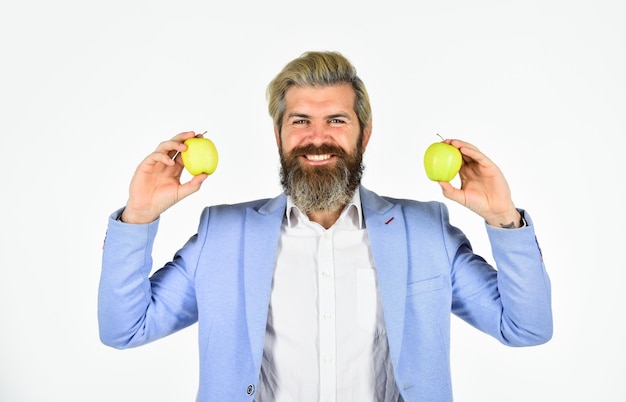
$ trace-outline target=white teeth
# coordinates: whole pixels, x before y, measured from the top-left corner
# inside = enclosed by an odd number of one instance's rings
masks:
[[[321,161],[329,159],[332,156],[329,154],[326,154],[322,155],[306,155],[307,159],[313,161]]]

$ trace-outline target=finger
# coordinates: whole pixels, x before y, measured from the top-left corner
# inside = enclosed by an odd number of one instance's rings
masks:
[[[186,131],[188,132],[183,132],[176,135],[171,140],[162,142],[159,146],[163,149],[168,149],[167,153],[172,160],[176,160],[178,155],[183,151],[186,150],[186,146],[182,146],[179,144],[183,144],[185,140],[195,137],[202,137],[206,132],[197,135],[194,131]],[[159,148],[156,149],[159,150]]]
[[[171,139],[172,141],[181,142],[181,143],[185,141],[187,139],[196,136],[196,133],[193,131],[185,131],[187,132],[182,132],[176,135]]]
[[[472,144],[468,142],[463,141],[458,139],[448,139],[450,140],[445,141],[452,145],[458,148],[470,148],[477,149],[477,147]]]
[[[175,163],[168,155],[161,152],[157,152],[155,151],[146,157],[142,163],[144,165],[154,166],[159,164],[163,164],[167,166],[173,166]]]
[[[438,182],[442,190],[444,197],[461,204],[464,205],[464,193],[460,190],[451,185],[449,182]]]
[[[194,131],[186,131],[188,132],[183,132],[176,135],[169,140],[164,141],[160,143],[157,147],[156,151],[166,153],[172,151],[181,151],[186,148],[182,145],[186,139],[194,137],[196,135]]]
[[[187,197],[187,196],[196,192],[199,190],[202,184],[208,176],[207,174],[199,174],[199,175],[192,177],[192,179],[186,183],[182,184],[179,189],[179,195],[180,199]]]
[[[178,153],[184,151],[186,147],[183,142],[177,140],[171,139],[173,140],[164,141],[159,144],[155,152],[160,153],[166,155],[171,159]]]
[[[472,144],[459,140],[451,140],[451,144],[459,149],[462,155],[465,162],[476,162],[480,164],[487,164],[492,163],[490,159],[475,146]]]
[[[468,162],[472,159],[472,155],[478,150],[475,146],[469,143],[456,139],[446,139],[442,142],[444,142],[455,147],[460,151],[462,155],[464,160]]]

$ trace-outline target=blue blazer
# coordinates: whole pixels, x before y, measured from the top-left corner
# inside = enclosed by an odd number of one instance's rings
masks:
[[[117,348],[135,347],[161,338],[197,322],[199,334],[200,374],[197,401],[252,401],[258,384],[277,244],[286,206],[286,197],[281,195],[275,198],[239,204],[208,207],[203,210],[198,231],[175,255],[173,260],[150,276],[152,269],[151,251],[158,224],[130,225],[116,221],[117,213],[111,215],[105,243],[99,293],[99,321],[101,342]],[[497,270],[473,252],[465,234],[450,224],[445,204],[438,202],[421,202],[381,197],[361,186],[362,209],[375,263],[391,357],[398,386],[405,401],[452,401],[450,372],[450,322],[452,313],[506,345],[527,346],[544,343],[552,337],[551,290],[530,217],[526,215],[529,226],[512,230],[486,226]]]

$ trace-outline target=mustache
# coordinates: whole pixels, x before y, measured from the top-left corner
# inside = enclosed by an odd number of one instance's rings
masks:
[[[341,157],[343,157],[348,153],[341,148],[341,147],[329,144],[324,144],[317,146],[313,144],[310,144],[298,147],[291,149],[290,156],[294,157],[306,155],[315,155],[330,154],[335,155]]]
[[[363,168],[362,159],[362,154],[357,147],[351,150],[347,151],[336,145],[327,143],[319,145],[308,144],[294,148],[285,154],[281,147],[280,158],[281,165],[280,174],[280,182],[286,194],[291,197],[296,205],[304,212],[330,210],[342,207],[347,204],[353,195],[361,180]],[[300,158],[305,155],[318,155],[320,154],[330,154],[336,158],[336,163],[322,166],[311,167],[301,162]]]

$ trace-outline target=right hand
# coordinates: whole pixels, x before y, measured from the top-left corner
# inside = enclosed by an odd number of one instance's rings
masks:
[[[188,182],[181,184],[180,179],[184,166],[179,154],[173,161],[172,156],[187,149],[183,142],[187,139],[196,136],[201,136],[192,131],[187,131],[174,136],[171,140],[162,142],[153,153],[149,155],[139,164],[131,181],[128,200],[121,217],[123,222],[136,224],[153,222],[159,215],[179,201],[200,189],[202,182],[209,176],[205,174],[196,175]]]

